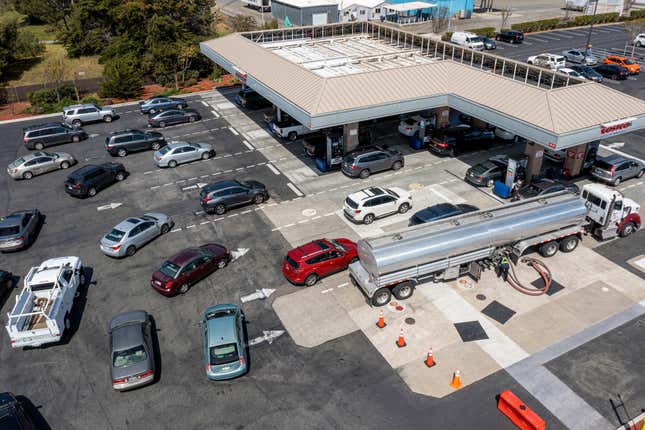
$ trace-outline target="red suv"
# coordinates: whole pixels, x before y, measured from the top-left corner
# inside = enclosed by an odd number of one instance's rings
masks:
[[[289,251],[283,262],[282,271],[285,277],[293,284],[300,285],[313,286],[320,278],[339,271],[346,269],[350,263],[358,260],[356,243],[344,238],[336,239],[323,239],[315,240]]]
[[[229,250],[225,247],[221,245],[211,243],[195,248],[188,248],[181,251],[164,262],[161,268],[152,274],[151,286],[160,293],[167,296],[171,296],[180,293],[186,293],[190,287],[213,272],[214,270],[223,268],[227,265],[231,258]]]

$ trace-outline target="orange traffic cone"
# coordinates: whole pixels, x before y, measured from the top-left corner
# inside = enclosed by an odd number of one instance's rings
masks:
[[[396,342],[397,347],[401,348],[406,346],[407,345],[405,341],[404,336],[403,328],[401,328],[399,336]]]
[[[426,358],[425,362],[424,362],[427,367],[432,367],[436,365],[433,356],[432,348],[430,348]]]
[[[383,311],[380,311],[378,321],[376,324],[377,327],[382,329],[383,328],[387,325],[384,320],[384,318]]]
[[[461,388],[462,384],[460,378],[460,372],[459,370],[455,370],[450,385],[452,387],[455,389],[457,389]]]

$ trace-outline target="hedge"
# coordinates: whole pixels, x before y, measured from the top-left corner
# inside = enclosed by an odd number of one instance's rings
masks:
[[[640,9],[642,10],[633,10],[630,12],[629,19],[632,20],[636,19],[645,18],[645,9]]]
[[[447,32],[442,35],[441,40],[444,41],[449,42],[451,39],[451,35],[452,37],[453,32]]]
[[[511,25],[512,29],[527,33],[550,30],[561,28],[584,26],[590,25],[593,18],[594,24],[599,24],[615,22],[623,20],[634,20],[645,16],[645,10],[631,11],[630,17],[620,17],[618,13],[608,13],[596,14],[594,19],[591,15],[586,15],[578,16],[574,19],[566,21],[559,18],[541,20],[518,23]]]
[[[495,27],[485,27],[481,28],[473,29],[466,30],[466,31],[477,34],[478,35],[487,37],[492,38],[494,38],[496,34],[496,30]]]

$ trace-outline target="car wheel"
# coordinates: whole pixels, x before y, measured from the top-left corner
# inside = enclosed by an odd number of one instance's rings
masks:
[[[175,168],[177,165],[177,161],[175,160],[170,160],[168,163],[168,167]]]
[[[126,249],[126,256],[130,257],[134,255],[136,255],[135,254],[137,250],[135,246],[133,244]]]
[[[620,178],[619,176],[618,179],[617,177],[613,183],[613,186],[617,186],[621,184],[622,180],[621,176]]]
[[[204,160],[206,160],[210,158],[211,156],[210,152],[205,152],[203,153],[201,158]]]
[[[71,326],[70,315],[69,317],[69,312],[66,312],[64,316],[64,326],[66,330],[69,330]]]
[[[177,107],[179,109],[184,109],[184,105],[182,104],[178,104]]]
[[[621,229],[620,233],[619,233],[622,238],[626,237],[630,235],[636,231],[636,229],[635,225],[631,222],[629,222]]]
[[[43,143],[39,142],[37,143],[36,143],[34,147],[38,150],[42,150],[44,147]]]
[[[392,294],[399,300],[404,300],[412,296],[414,291],[414,285],[410,282],[404,282],[399,284],[392,289]]]
[[[566,253],[571,252],[576,249],[579,243],[579,240],[577,236],[570,236],[561,240],[560,243],[559,247],[561,251]]]
[[[544,257],[551,257],[556,254],[558,249],[558,245],[556,241],[552,241],[544,244],[539,247],[539,253]]]
[[[363,219],[363,223],[367,225],[371,224],[374,221],[375,217],[373,214],[367,214]]]
[[[64,161],[60,164],[60,168],[62,169],[66,169],[70,167],[70,163],[68,161]]]
[[[385,305],[390,302],[392,294],[389,288],[385,287],[377,290],[374,294],[371,299],[372,305],[376,307],[380,307]]]
[[[82,121],[77,119],[78,120],[73,120],[72,123],[73,126],[80,127],[82,125]]]
[[[127,156],[127,150],[125,148],[121,148],[117,151],[117,155],[120,157],[124,157]]]
[[[163,224],[160,231],[162,235],[168,233],[168,232],[170,229],[170,228],[167,224]]]
[[[218,262],[217,267],[218,269],[222,269],[226,267],[227,266],[227,262],[226,258],[223,258]]]
[[[180,294],[185,294],[189,289],[189,284],[187,283],[185,283],[180,286],[179,291]]]
[[[618,75],[614,74],[615,75],[611,75],[611,79],[613,80],[617,80],[619,79]]]
[[[103,121],[107,123],[113,122],[112,121],[113,119],[111,115],[107,115],[103,117]]]
[[[637,41],[636,44],[637,47],[641,47],[642,45],[643,44],[639,41]]]
[[[410,206],[408,203],[404,203],[400,205],[398,209],[398,212],[402,214],[406,213],[410,208]]]
[[[226,208],[225,205],[220,203],[215,206],[214,212],[218,215],[222,215],[226,212]]]
[[[392,166],[392,170],[398,170],[402,168],[402,163],[399,161],[395,161]]]
[[[261,194],[257,194],[254,198],[254,203],[256,204],[260,204],[264,202],[264,196]]]
[[[365,179],[369,177],[370,175],[370,171],[368,169],[364,169],[359,173],[359,177],[363,179]]]
[[[156,110],[155,109],[151,109],[147,112],[150,114],[155,114],[156,112]]]
[[[192,123],[196,121],[196,117],[192,116],[189,116],[189,122]]]
[[[88,195],[91,197],[93,197],[97,194],[97,190],[93,187],[91,187],[88,191]]]
[[[160,149],[161,146],[159,142],[154,142],[151,147],[152,149],[152,150],[156,151]]]
[[[23,178],[24,179],[28,180],[32,178],[33,178],[33,173],[29,171],[25,171],[22,176]]]
[[[645,169],[641,169],[643,170],[640,170],[638,174],[636,176],[637,178],[641,178],[645,173]]]
[[[159,121],[159,125],[161,128],[165,128],[166,126],[166,125],[165,121],[161,121],[160,123]]]
[[[125,179],[125,174],[122,172],[118,172],[115,177],[115,178],[117,181],[121,181]]]
[[[495,39],[496,41],[500,41],[500,39],[497,35]]]
[[[86,280],[85,276],[83,272],[83,268],[81,266],[80,270],[79,281],[79,286],[81,286],[85,285],[86,281]]]
[[[304,282],[306,286],[310,287],[314,285],[318,282],[319,278],[317,274],[313,273],[311,274],[310,274],[305,278]]]
[[[494,185],[494,180],[490,179],[491,180],[488,180],[486,184],[488,186],[486,187],[492,188]]]
[[[80,138],[78,135],[74,135],[72,138],[72,142],[76,143],[80,142],[81,139]]]
[[[293,131],[289,133],[287,137],[290,141],[294,141],[297,140],[298,136],[296,132]]]

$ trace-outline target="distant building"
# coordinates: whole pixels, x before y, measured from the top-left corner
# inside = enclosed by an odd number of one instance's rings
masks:
[[[321,25],[338,22],[339,12],[339,0],[272,0],[271,5],[271,12],[272,16],[282,21],[288,20],[293,26],[298,26]]]
[[[387,3],[383,0],[341,0],[340,7],[340,16],[339,21],[343,22],[358,21],[380,20],[385,17],[385,8],[382,6]]]

